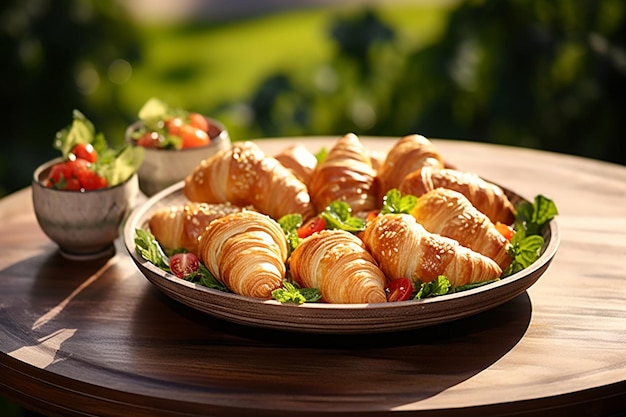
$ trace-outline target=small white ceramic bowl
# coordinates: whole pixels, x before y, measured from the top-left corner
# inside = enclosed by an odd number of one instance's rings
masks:
[[[173,184],[183,180],[201,161],[230,146],[230,138],[228,132],[221,122],[205,116],[209,124],[209,130],[210,144],[206,146],[176,150],[170,149],[146,148],[144,160],[139,170],[139,187],[145,195],[151,196]],[[125,136],[127,142],[137,146],[132,139],[133,132],[142,127],[142,121],[137,121],[127,128]]]
[[[34,172],[32,183],[32,196],[34,209],[38,223],[46,235],[58,245],[62,255],[70,259],[81,260],[88,260],[112,255],[115,251],[114,242],[120,233],[121,225],[134,206],[139,193],[137,172],[124,182],[112,187],[82,192],[49,188],[44,185],[44,181],[53,165],[63,161],[61,157],[40,165]]]

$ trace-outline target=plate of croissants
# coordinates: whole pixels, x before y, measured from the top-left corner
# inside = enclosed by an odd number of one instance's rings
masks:
[[[527,290],[545,272],[556,253],[559,241],[555,206],[542,195],[533,202],[474,173],[462,171],[447,164],[433,142],[418,134],[401,137],[383,154],[369,150],[357,135],[347,134],[337,139],[329,148],[315,154],[300,143],[286,143],[283,153],[269,156],[255,141],[241,141],[190,168],[188,178],[154,195],[133,211],[124,225],[123,240],[131,258],[146,278],[167,296],[209,316],[239,324],[286,331],[335,334],[362,334],[401,331],[431,326],[473,315],[503,304]],[[180,252],[189,255],[200,265],[199,272],[186,276],[175,275],[168,262]],[[400,280],[405,283],[400,299],[397,289]]]

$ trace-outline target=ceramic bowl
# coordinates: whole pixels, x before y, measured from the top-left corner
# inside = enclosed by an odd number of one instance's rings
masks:
[[[230,146],[230,139],[228,131],[219,121],[205,116],[209,124],[209,130],[210,144],[206,146],[176,150],[170,149],[146,148],[144,160],[139,170],[139,186],[144,195],[151,196],[173,184],[183,180],[201,161]],[[142,127],[142,121],[137,121],[128,127],[126,133],[126,141],[136,146],[135,142],[131,139],[133,132]]]
[[[115,249],[113,243],[120,233],[121,225],[134,206],[139,192],[137,172],[124,182],[112,187],[89,191],[74,191],[49,188],[44,185],[44,181],[53,165],[64,160],[57,158],[41,165],[35,170],[32,181],[32,197],[35,214],[40,227],[48,237],[58,245],[62,255],[70,259],[83,260],[93,259],[113,254]]]

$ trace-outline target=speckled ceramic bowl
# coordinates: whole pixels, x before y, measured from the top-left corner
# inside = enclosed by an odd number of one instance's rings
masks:
[[[139,187],[144,194],[151,196],[186,177],[201,161],[230,146],[230,139],[228,131],[219,121],[205,116],[209,124],[209,130],[210,144],[206,146],[176,150],[168,149],[146,148],[144,160],[139,170]],[[135,145],[137,144],[131,139],[133,132],[142,126],[142,121],[137,121],[128,127],[126,134],[126,141]]]
[[[41,165],[35,170],[32,182],[32,199],[37,220],[44,233],[59,246],[61,254],[67,258],[81,260],[92,259],[114,254],[113,242],[120,235],[120,226],[135,204],[139,192],[137,172],[124,182],[113,187],[83,192],[55,189],[46,187],[43,182],[54,164],[62,162],[62,158],[57,158]]]

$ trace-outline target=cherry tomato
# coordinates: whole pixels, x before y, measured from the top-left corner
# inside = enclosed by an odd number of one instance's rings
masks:
[[[56,187],[58,188],[62,181],[72,177],[72,171],[70,166],[66,162],[62,162],[54,165],[51,169],[48,178],[49,182],[52,187]]]
[[[183,279],[188,276],[191,275],[199,270],[199,258],[194,254],[189,252],[187,253],[176,253],[170,257],[170,269],[174,275],[179,278]]]
[[[188,148],[205,146],[209,144],[210,140],[208,134],[204,131],[196,127],[189,125],[183,125],[180,129],[180,136],[182,140],[182,148]]]
[[[209,129],[209,124],[206,118],[202,115],[198,113],[192,112],[191,111],[188,115],[189,123],[190,125],[200,129],[208,133]]]
[[[392,279],[388,284],[385,290],[387,295],[387,301],[391,302],[400,301],[404,301],[409,299],[413,291],[413,285],[411,281],[407,278],[401,277],[403,278]]]
[[[380,211],[376,210],[373,210],[368,213],[366,218],[366,222],[368,222],[372,221],[379,215]]]
[[[510,242],[513,237],[515,233],[515,232],[513,228],[505,224],[498,221],[495,225],[497,230]]]
[[[107,180],[103,177],[99,175],[93,170],[88,170],[84,172],[78,178],[81,188],[87,191],[92,190],[96,190],[102,188],[107,188]]]
[[[66,179],[63,187],[62,188],[63,190],[76,191],[80,191],[81,189],[81,185],[79,179],[74,177],[73,177]]]
[[[180,135],[180,131],[183,125],[185,124],[182,118],[178,117],[173,117],[166,120],[165,121],[165,127],[170,135]]]
[[[299,238],[305,238],[313,234],[323,230],[327,227],[325,221],[322,217],[317,216],[309,221],[301,227],[297,229],[297,234]]]
[[[147,132],[137,139],[137,145],[148,148],[153,148],[160,147],[162,141],[162,137],[159,133],[155,132]]]
[[[74,154],[77,159],[83,159],[91,163],[95,163],[98,159],[98,155],[92,144],[88,143],[80,143],[75,145],[71,152]]]

